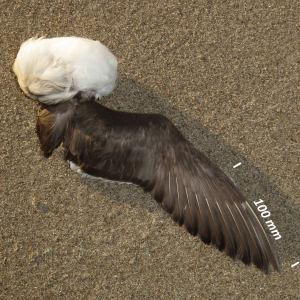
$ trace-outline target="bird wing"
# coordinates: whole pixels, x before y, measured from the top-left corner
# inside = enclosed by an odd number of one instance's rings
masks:
[[[157,200],[180,226],[184,224],[188,231],[194,236],[198,235],[205,244],[211,243],[231,257],[240,259],[246,264],[252,263],[267,274],[270,270],[270,264],[279,272],[279,265],[277,257],[267,236],[259,220],[245,198],[228,176],[224,173],[204,155],[196,149],[186,140],[169,120],[160,116],[156,116],[157,120],[147,122],[137,121],[135,125],[127,119],[118,119],[117,124],[111,125],[102,120],[100,125],[96,123],[97,116],[86,112],[82,115],[91,115],[91,118],[81,118],[74,122],[74,126],[67,131],[64,140],[64,144],[67,153],[66,158],[75,163],[87,174],[104,178],[115,181],[131,182],[140,186]]]
[[[239,191],[235,184],[216,166],[212,163],[201,153],[195,149],[186,144],[181,147],[186,149],[175,148],[159,161],[159,165],[156,172],[156,183],[154,188],[151,192],[152,196],[171,214],[173,219],[181,225],[183,224],[192,235],[198,235],[205,244],[211,243],[231,257],[240,259],[246,264],[252,263],[267,274],[270,270],[268,265],[272,264],[275,269],[280,270],[277,257],[263,227],[245,198]]]

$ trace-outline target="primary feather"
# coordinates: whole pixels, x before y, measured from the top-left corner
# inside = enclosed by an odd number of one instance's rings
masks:
[[[51,39],[43,38],[32,38],[24,42],[21,46],[14,64],[13,69],[17,76],[19,84],[23,91],[31,98],[36,99],[45,104],[53,104],[70,99],[76,95],[79,91],[84,92],[82,95],[87,98],[94,96],[99,99],[104,95],[111,93],[114,88],[117,75],[117,59],[106,47],[99,42],[88,39],[73,37],[60,37]]]
[[[109,109],[93,101],[81,103],[81,95],[67,102],[45,107],[39,116],[37,124],[37,131],[41,144],[41,148],[45,156],[49,157],[57,146],[63,142],[67,160],[71,162],[71,167],[79,173],[114,181],[132,183],[138,185],[151,194],[164,208],[180,226],[184,224],[188,231],[193,235],[197,235],[207,244],[211,243],[231,257],[240,259],[246,264],[253,263],[267,274],[270,270],[270,264],[279,271],[279,265],[276,254],[260,222],[242,194],[228,176],[224,173],[205,156],[191,145],[168,119],[160,115],[125,113]]]

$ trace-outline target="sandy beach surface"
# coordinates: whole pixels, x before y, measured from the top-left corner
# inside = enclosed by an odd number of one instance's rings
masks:
[[[300,2],[267,0],[255,1],[178,1],[66,1],[33,1],[0,1],[0,280],[0,299],[252,299],[300,299],[300,264],[291,266],[300,261],[300,125],[299,83],[300,71]],[[12,69],[13,62],[22,42],[35,35],[48,37],[77,36],[99,40],[109,48],[119,60],[119,75],[116,90],[109,96],[101,99],[101,103],[114,109],[136,112],[154,112],[166,115],[192,143],[233,178],[264,223],[253,201],[263,200],[281,237],[277,240],[271,235],[281,263],[281,273],[272,271],[268,277],[254,267],[235,262],[213,247],[205,245],[174,223],[160,205],[138,187],[114,184],[82,178],[72,171],[64,160],[62,146],[48,160],[42,156],[35,129],[36,117],[40,110],[39,104],[25,96],[20,89]]]

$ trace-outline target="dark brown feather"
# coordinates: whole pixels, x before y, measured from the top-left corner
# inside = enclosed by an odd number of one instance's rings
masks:
[[[87,174],[115,181],[131,182],[140,186],[157,200],[179,225],[184,225],[192,235],[198,235],[205,244],[211,243],[231,257],[240,259],[246,264],[252,263],[267,274],[270,270],[270,264],[279,272],[279,265],[276,253],[259,220],[245,199],[231,180],[215,165],[206,157],[189,143],[168,119],[159,115],[126,113],[111,110],[93,101],[80,104],[77,98],[72,100],[58,105],[46,107],[39,116],[37,130],[41,144],[41,148],[45,156],[50,156],[53,150],[63,141],[66,153],[66,159],[75,163]]]

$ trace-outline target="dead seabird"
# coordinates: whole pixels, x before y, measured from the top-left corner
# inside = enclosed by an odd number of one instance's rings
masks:
[[[271,264],[275,270],[279,271],[279,264],[276,253],[261,223],[241,192],[228,176],[192,145],[166,117],[156,114],[140,114],[116,111],[105,107],[94,100],[100,93],[95,89],[80,91],[69,97],[70,87],[49,89],[50,93],[35,94],[26,80],[20,79],[20,65],[26,65],[29,53],[18,56],[14,68],[22,88],[29,96],[42,102],[44,108],[38,117],[37,132],[43,153],[47,158],[63,142],[66,160],[70,162],[71,168],[83,175],[96,177],[111,181],[130,183],[138,185],[155,198],[180,226],[184,224],[188,231],[194,236],[198,235],[205,244],[212,244],[232,258],[238,258],[247,265],[252,263],[268,275]],[[108,90],[112,90],[115,79],[114,75],[112,81],[104,81],[112,83]],[[60,78],[50,77],[53,82],[60,82]],[[32,70],[36,70],[33,60],[30,64]],[[87,48],[86,57],[92,49]],[[96,85],[102,86],[101,79]],[[73,78],[65,80],[73,83]],[[67,97],[59,97],[60,92]],[[84,51],[80,51],[84,60]],[[44,74],[41,68],[38,74]],[[57,65],[54,69],[59,68],[59,59]],[[31,77],[28,71],[25,76]],[[94,70],[94,76],[99,76]],[[78,80],[77,87],[81,86]]]

